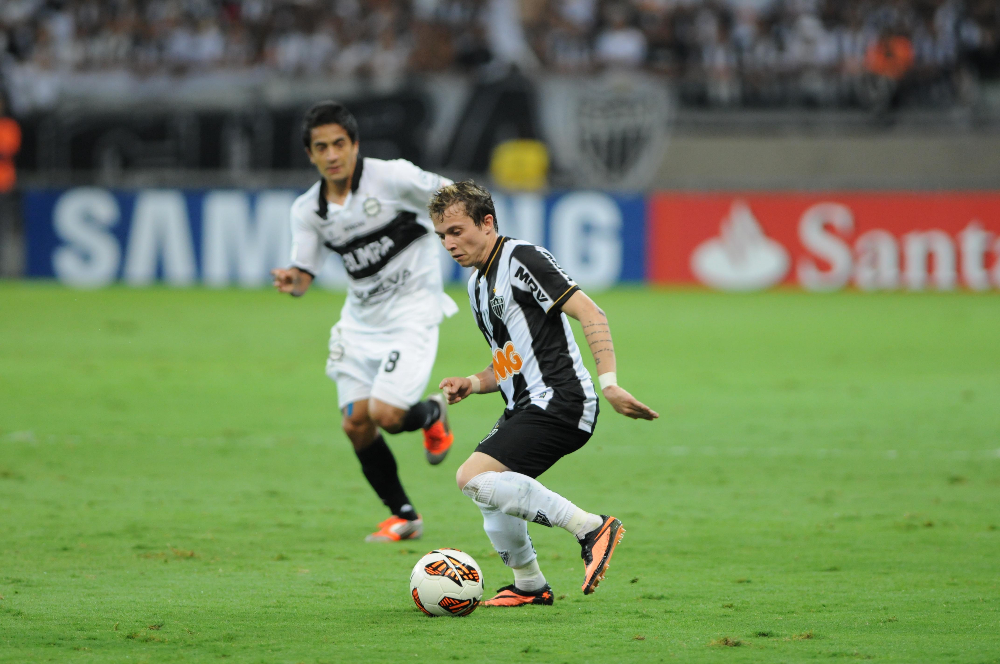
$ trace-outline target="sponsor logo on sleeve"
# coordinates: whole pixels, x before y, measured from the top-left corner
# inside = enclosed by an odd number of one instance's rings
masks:
[[[543,308],[547,309],[551,303],[551,299],[545,291],[541,287],[533,276],[523,265],[519,265],[516,270],[514,276],[514,285],[520,289],[529,291],[535,299]]]
[[[426,189],[435,191],[441,187],[441,179],[438,175],[424,171],[422,171],[418,177],[420,185]]]
[[[539,247],[538,248],[539,253],[547,259],[551,263],[552,267],[556,270],[571,284],[576,284],[570,277],[568,273],[560,266],[551,253],[543,248]]]

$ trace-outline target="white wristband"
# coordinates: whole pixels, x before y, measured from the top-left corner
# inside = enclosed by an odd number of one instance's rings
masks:
[[[608,372],[603,374],[599,375],[599,384],[602,391],[610,386],[618,386],[616,372]]]
[[[476,394],[480,393],[481,387],[481,382],[477,375],[471,375],[467,377],[472,383],[472,393]]]

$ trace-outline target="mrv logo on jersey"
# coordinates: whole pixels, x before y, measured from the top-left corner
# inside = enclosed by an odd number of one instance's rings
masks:
[[[529,291],[539,304],[543,304],[549,301],[549,297],[545,293],[543,289],[539,286],[531,274],[522,266],[518,266],[513,278],[519,281],[525,285],[527,290]]]

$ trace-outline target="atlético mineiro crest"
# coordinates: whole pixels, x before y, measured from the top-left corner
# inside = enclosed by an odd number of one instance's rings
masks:
[[[537,510],[536,515],[532,521],[547,527],[551,528],[552,524],[547,515],[543,510]]]
[[[490,306],[493,313],[496,317],[502,319],[505,308],[505,301],[502,295],[495,294],[493,298],[490,301]]]
[[[378,199],[374,197],[369,197],[362,203],[362,208],[366,215],[371,216],[375,216],[381,211],[381,205]]]

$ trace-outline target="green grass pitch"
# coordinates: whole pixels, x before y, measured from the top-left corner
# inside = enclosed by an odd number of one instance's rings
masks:
[[[406,592],[409,570],[421,554],[439,545],[464,549],[482,563],[488,592],[510,581],[481,528],[479,512],[454,486],[454,472],[501,412],[499,395],[479,396],[452,409],[457,446],[442,466],[429,467],[415,433],[391,438],[405,484],[427,524],[422,541],[370,546],[362,538],[385,516],[339,428],[334,386],[323,375],[328,329],[337,318],[342,296],[314,291],[300,301],[265,291],[135,290],[71,291],[49,284],[3,283],[0,291],[0,662],[618,662],[788,662],[869,659],[879,662],[1000,662],[1000,299],[996,295],[806,294],[785,291],[738,296],[686,291],[618,290],[595,296],[611,317],[622,385],[662,413],[655,423],[629,421],[604,407],[593,441],[541,478],[586,509],[617,514],[629,531],[596,595],[583,597],[580,551],[566,532],[530,526],[541,564],[559,599],[554,607],[478,610],[466,619],[425,618]],[[462,313],[444,323],[433,381],[483,368],[490,356],[458,290]]]

